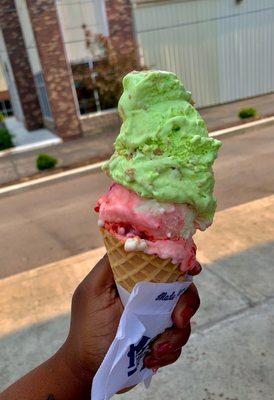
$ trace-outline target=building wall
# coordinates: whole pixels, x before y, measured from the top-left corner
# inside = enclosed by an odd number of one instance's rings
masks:
[[[132,65],[134,66],[138,65],[138,54],[136,46],[136,41],[134,29],[134,21],[133,16],[132,5],[130,0],[105,0],[106,10],[108,20],[109,28],[109,36],[110,36],[112,45],[120,56],[127,55],[132,51],[132,59],[133,57]]]
[[[44,124],[49,120],[47,119],[52,119],[52,114],[46,88],[45,86],[43,72],[36,43],[26,2],[26,0],[15,0],[17,12],[21,27],[26,48],[37,92],[41,109],[43,116],[43,120]],[[52,122],[51,126],[54,126],[54,122]]]
[[[43,72],[43,76],[48,97],[55,126],[55,130],[58,135],[64,138],[78,137],[82,132],[81,126],[77,110],[77,100],[75,96],[73,81],[70,67],[65,50],[55,2],[54,0],[37,0],[34,2],[31,0],[26,1],[29,14]]]
[[[274,4],[273,0],[250,0],[240,3],[237,16],[232,15],[234,7],[230,4],[224,3],[219,13],[222,18],[218,25],[218,48],[219,86],[221,102],[225,102],[261,94],[274,91]]]
[[[274,91],[274,5],[273,0],[251,0],[238,3],[234,0],[195,0],[172,0],[168,1],[150,0],[132,0],[134,7],[135,26],[144,64],[152,68],[158,68],[175,72],[183,81],[187,89],[191,90],[197,106],[206,106],[226,102]]]
[[[91,127],[91,122],[84,122],[80,123],[70,65],[72,63],[79,63],[91,58],[90,51],[86,49],[83,25],[93,33],[98,33],[106,36],[110,34],[112,43],[118,54],[122,54],[124,50],[135,49],[131,3],[127,0],[35,0],[2,0],[7,4],[14,4],[13,13],[16,13],[19,23],[18,28],[21,32],[20,44],[24,46],[31,71],[36,87],[40,103],[39,109],[43,112],[44,122],[49,126],[54,126],[56,133],[65,138],[81,135],[82,127],[85,132],[101,131],[112,124],[118,127],[119,121],[116,113],[103,113],[93,120],[95,126]],[[18,111],[16,115],[20,115],[20,102],[18,97]],[[29,93],[36,93],[33,87]],[[17,82],[13,89],[16,93]],[[29,78],[23,81],[28,83]],[[29,117],[24,109],[25,116]]]
[[[35,39],[29,15],[28,9],[26,4],[26,0],[15,0],[16,7],[21,26],[25,44],[27,50],[28,56],[33,74],[41,73],[42,69],[37,48]]]
[[[9,69],[7,69],[8,82],[10,82],[12,88],[15,81],[24,117],[24,123],[27,129],[32,130],[39,129],[42,125],[42,116],[35,86],[23,37],[22,31],[14,0],[1,0],[0,17],[0,22],[6,49],[11,67],[12,67],[13,75],[9,74]],[[13,94],[11,90],[11,97]]]

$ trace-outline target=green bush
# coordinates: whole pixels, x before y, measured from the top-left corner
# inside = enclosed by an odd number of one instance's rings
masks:
[[[50,169],[55,167],[58,161],[57,159],[47,154],[39,154],[37,158],[36,163],[37,169],[41,171],[43,170]]]
[[[238,113],[239,118],[244,119],[254,117],[256,116],[256,109],[252,108],[244,108],[240,110],[239,115]]]
[[[1,112],[0,114],[0,122],[4,122],[5,118],[5,117]]]
[[[14,147],[14,143],[13,142],[11,133],[10,133],[6,127],[0,127],[0,150],[4,150],[9,148]]]

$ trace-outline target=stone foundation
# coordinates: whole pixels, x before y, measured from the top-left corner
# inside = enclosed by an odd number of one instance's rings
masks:
[[[84,136],[95,135],[99,135],[104,132],[109,131],[116,130],[118,135],[121,123],[118,113],[116,109],[112,110],[106,111],[90,114],[86,116],[82,116],[81,119],[82,128]]]

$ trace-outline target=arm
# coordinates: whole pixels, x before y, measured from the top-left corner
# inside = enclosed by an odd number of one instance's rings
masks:
[[[90,400],[90,395],[92,379],[93,378],[91,374],[84,373],[82,369],[77,367],[77,366],[69,356],[69,350],[66,342],[57,352],[54,356],[29,373],[11,386],[0,395],[0,400],[13,400],[17,399],[24,400],[73,400],[81,398],[83,400]]]
[[[108,260],[106,255],[94,268],[80,284],[74,293],[72,301],[70,332],[64,344],[53,357],[13,384],[0,395],[0,400],[90,400],[92,380],[101,364],[106,353],[115,336],[123,309]],[[182,346],[187,342],[190,334],[190,319],[199,308],[199,299],[195,285],[192,286],[181,296],[173,312],[172,318],[174,323],[173,327],[167,330],[155,340],[151,347],[151,351],[145,360],[145,367],[150,368],[158,368],[175,362],[180,355]],[[191,273],[195,274],[200,272],[201,267],[197,263],[197,269]]]
[[[111,269],[108,262],[108,258],[104,257],[80,284],[75,291],[72,299],[70,331],[67,340],[54,356],[12,385],[0,395],[0,400],[83,400],[90,399],[92,380],[115,336],[123,308],[116,287]]]

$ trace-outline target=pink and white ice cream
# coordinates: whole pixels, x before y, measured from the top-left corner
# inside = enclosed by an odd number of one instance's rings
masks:
[[[154,199],[148,199],[142,198],[132,191],[120,185],[115,183],[110,188],[107,194],[103,195],[97,202],[94,210],[99,213],[98,225],[108,231],[124,244],[125,251],[142,251],[148,254],[155,254],[164,259],[170,258],[174,264],[180,264],[180,269],[184,272],[190,270],[195,266],[196,258],[196,247],[192,238],[197,229],[205,229],[205,227],[201,226],[196,219],[196,215],[192,209],[184,204],[169,203],[159,202]]]

